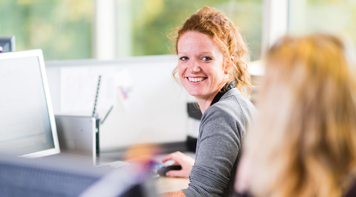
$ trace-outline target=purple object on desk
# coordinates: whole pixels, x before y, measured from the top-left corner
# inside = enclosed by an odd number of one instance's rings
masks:
[[[1,45],[0,47],[0,53],[4,52],[3,51],[3,49]]]

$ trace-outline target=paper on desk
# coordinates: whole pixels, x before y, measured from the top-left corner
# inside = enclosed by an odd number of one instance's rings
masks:
[[[61,70],[61,102],[60,100],[61,108],[61,112],[70,114],[75,113],[84,113],[90,115],[93,110],[97,86],[98,80],[99,75],[101,75],[101,80],[98,98],[97,103],[97,111],[104,111],[98,115],[103,116],[105,112],[109,110],[111,106],[115,104],[116,99],[115,92],[115,69],[108,67],[93,68],[95,67],[62,67]]]
[[[128,70],[124,69],[116,74],[116,91],[120,101],[122,104],[125,110],[130,113],[134,112],[143,108],[143,103],[139,94],[138,93],[137,89],[135,89],[132,78],[131,77]]]

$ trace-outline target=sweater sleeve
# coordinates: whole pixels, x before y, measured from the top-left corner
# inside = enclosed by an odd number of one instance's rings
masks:
[[[186,196],[221,196],[225,195],[231,181],[235,175],[237,157],[240,150],[241,141],[241,127],[243,120],[243,114],[236,115],[236,109],[230,109],[220,105],[213,105],[205,112],[201,122],[195,163],[189,176],[190,182],[189,187],[183,191]]]

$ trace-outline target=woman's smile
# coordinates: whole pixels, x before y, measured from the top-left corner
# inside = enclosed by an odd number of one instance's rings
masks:
[[[207,79],[207,77],[185,77],[191,82],[196,83],[201,82]]]

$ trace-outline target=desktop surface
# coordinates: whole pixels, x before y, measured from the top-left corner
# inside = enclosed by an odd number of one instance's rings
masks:
[[[155,185],[156,185],[157,193],[162,193],[178,191],[188,188],[188,185],[190,182],[188,178],[167,177],[166,177],[159,177],[161,178],[157,179]]]

